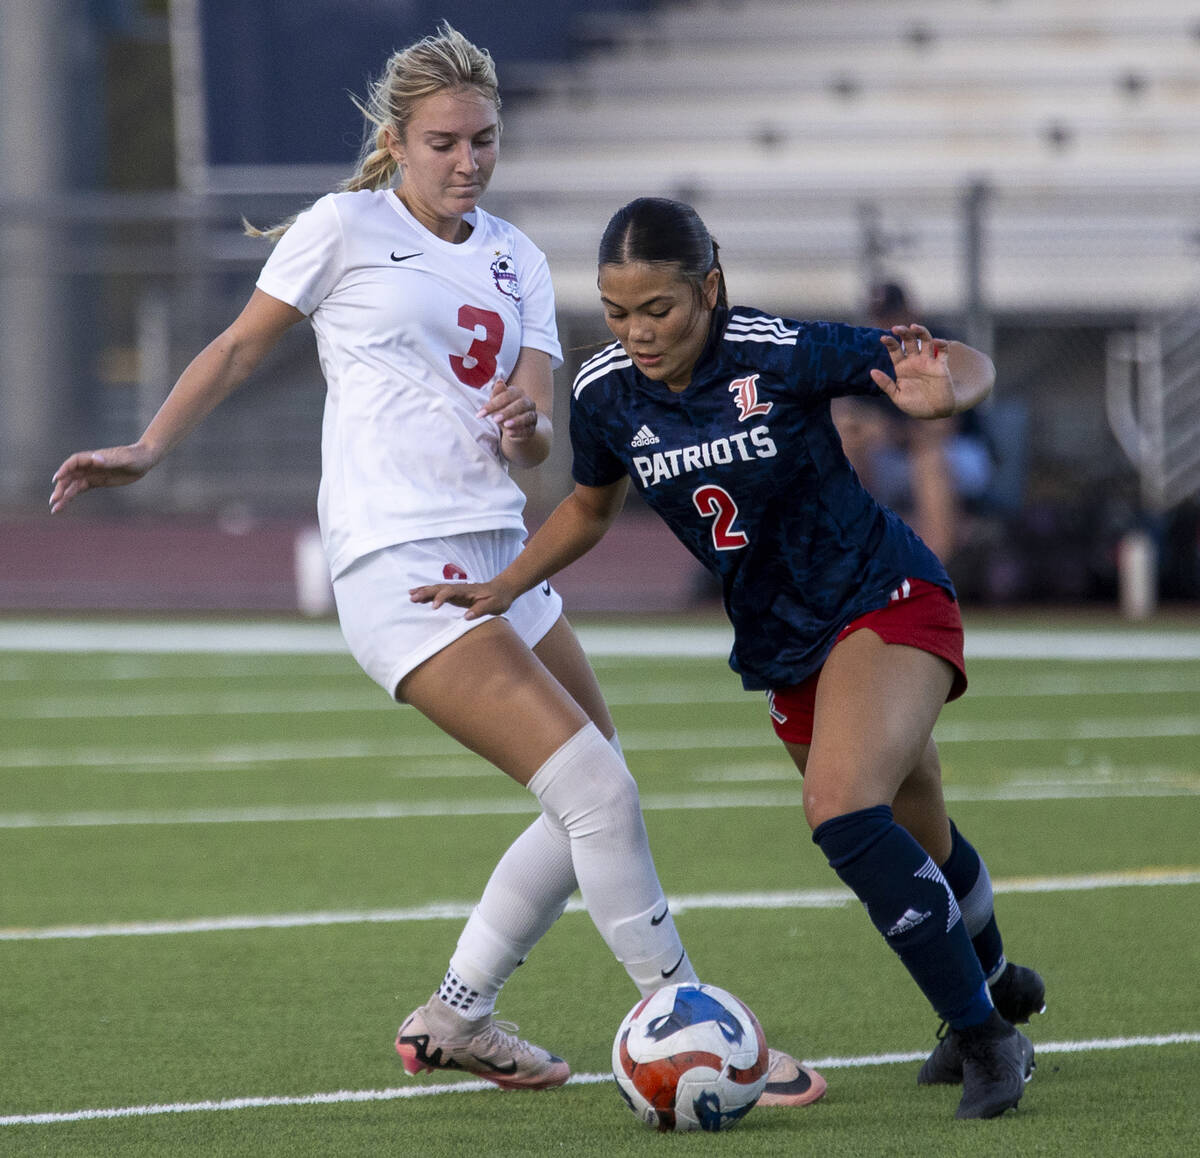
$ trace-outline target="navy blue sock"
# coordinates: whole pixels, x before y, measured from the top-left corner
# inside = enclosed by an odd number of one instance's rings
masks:
[[[960,833],[951,820],[952,846],[950,856],[940,867],[959,904],[963,920],[985,975],[991,982],[1003,971],[1005,964],[1002,939],[994,914],[992,885],[987,868],[975,848]]]
[[[899,957],[940,1017],[955,1028],[964,1028],[987,1021],[993,1006],[983,973],[949,885],[930,857],[904,828],[894,822],[891,807],[880,805],[835,817],[819,825],[812,836],[840,878],[862,900],[873,923]]]

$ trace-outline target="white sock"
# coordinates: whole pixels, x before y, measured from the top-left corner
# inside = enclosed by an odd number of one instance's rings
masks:
[[[569,834],[572,863],[588,912],[600,933],[644,996],[669,983],[697,980],[668,910],[654,865],[642,816],[636,784],[619,756],[591,722],[556,751],[531,778],[528,785],[549,815],[556,816]]]
[[[561,915],[570,896],[578,887],[571,855],[570,839],[561,821],[544,811],[513,843],[495,867],[482,896],[462,932],[437,995],[444,1004],[466,1018],[479,1019],[493,1012],[500,989],[542,936]],[[616,732],[607,743],[624,760],[619,739]]]
[[[491,1013],[502,985],[563,911],[576,886],[569,839],[560,823],[542,813],[515,841],[496,865],[480,900],[459,937],[446,979],[459,978],[474,994],[463,1014],[476,1019]]]

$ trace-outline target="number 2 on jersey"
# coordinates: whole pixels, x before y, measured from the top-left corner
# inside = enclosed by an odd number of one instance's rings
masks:
[[[500,315],[492,311],[464,304],[459,310],[457,317],[458,325],[476,335],[464,356],[451,355],[449,359],[454,375],[466,385],[473,388],[483,387],[494,377],[497,366],[497,358],[504,336],[504,322]],[[485,332],[482,338],[477,335],[480,328]]]
[[[734,529],[733,525],[738,513],[738,507],[731,495],[720,486],[709,484],[697,488],[692,495],[693,502],[701,517],[714,519],[711,530],[714,547],[719,551],[743,549],[749,542],[748,537],[742,531]]]

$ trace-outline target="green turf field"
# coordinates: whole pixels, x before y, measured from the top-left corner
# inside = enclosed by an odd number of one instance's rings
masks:
[[[191,651],[196,639],[164,625],[103,625],[101,637],[72,636],[64,623],[0,637],[0,1155],[522,1155],[1089,1155],[1186,1155],[1200,1151],[1200,630],[1089,632],[1078,622],[1070,630],[978,633],[967,697],[946,709],[938,730],[952,814],[989,861],[1009,956],[1045,974],[1049,1008],[1030,1028],[1040,1063],[1018,1111],[994,1122],[955,1122],[956,1090],[916,1088],[917,1061],[933,1044],[936,1018],[808,839],[796,778],[768,726],[762,697],[744,693],[718,654],[723,631],[596,627],[584,633],[639,783],[661,876],[698,972],[741,996],[757,1013],[771,1041],[820,1064],[830,1084],[825,1101],[805,1110],[758,1109],[729,1134],[660,1138],[634,1121],[606,1075],[613,1031],[637,995],[582,911],[568,911],[506,988],[498,1014],[570,1061],[578,1079],[557,1092],[505,1094],[437,1075],[408,1079],[391,1048],[396,1025],[439,981],[462,921],[504,847],[534,814],[530,796],[377,690],[337,647],[335,629],[277,640],[250,624],[231,625],[228,651]],[[192,624],[204,648],[222,633]]]

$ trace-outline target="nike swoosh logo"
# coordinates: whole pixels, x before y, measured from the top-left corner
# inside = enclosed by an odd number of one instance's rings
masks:
[[[398,255],[393,251],[390,256],[393,262],[402,262],[423,255],[423,251],[420,251],[408,254]]]
[[[548,596],[551,594],[551,585],[547,579],[542,586],[542,590],[545,595]]]
[[[651,917],[650,921],[651,925],[656,927],[664,921],[669,912],[669,904],[660,915]]]
[[[664,979],[668,979],[676,972],[683,962],[686,956],[686,951],[684,951],[674,966],[669,970],[662,970],[661,974]]]
[[[514,1075],[517,1071],[517,1063],[515,1059],[504,1065],[498,1065],[476,1055],[472,1055],[477,1062],[486,1067],[492,1072],[503,1075]]]

